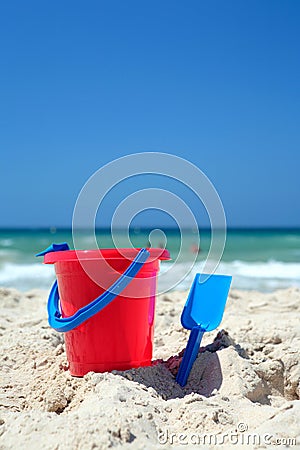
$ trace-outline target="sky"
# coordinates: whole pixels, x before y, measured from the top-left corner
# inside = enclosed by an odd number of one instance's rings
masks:
[[[296,0],[208,1],[89,1],[11,1],[0,5],[0,205],[0,227],[71,226],[73,208],[82,186],[95,171],[116,158],[139,152],[165,152],[184,158],[196,165],[208,176],[221,196],[229,227],[300,227],[299,199],[300,139],[300,2]],[[100,216],[104,226],[110,221],[109,206],[116,205],[134,191],[146,186],[144,177],[142,182],[137,178],[132,184],[115,190]],[[202,224],[198,199],[181,194]],[[151,223],[151,215],[140,216],[140,225]],[[155,176],[148,186],[160,186]],[[165,218],[157,216],[157,220],[163,223]],[[181,191],[171,186],[180,196]]]

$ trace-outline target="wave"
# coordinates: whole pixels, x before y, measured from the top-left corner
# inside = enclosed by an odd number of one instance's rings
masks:
[[[220,263],[219,270],[231,270],[237,275],[249,277],[260,278],[290,279],[300,279],[300,263],[293,263],[283,262],[271,260],[267,262],[247,262],[236,260],[236,261],[225,263],[224,262]]]
[[[292,286],[300,287],[300,263],[290,263],[277,261],[259,262],[249,262],[238,260],[230,262],[221,262],[215,273],[232,275],[233,279],[232,286],[238,289],[270,291],[280,288],[286,288]],[[23,291],[35,288],[44,289],[49,289],[55,277],[53,266],[42,265],[38,263],[30,264],[24,264],[9,262],[0,265],[0,286],[13,287]],[[179,263],[174,265],[170,262],[161,262],[161,269],[158,281],[159,291],[170,290],[188,290],[196,273],[202,271],[203,267],[203,262],[198,262],[193,266],[188,263]]]
[[[7,247],[9,247],[13,245],[13,240],[11,239],[0,239],[0,246]]]
[[[13,287],[19,289],[23,291],[28,290],[35,288],[44,289],[48,289],[51,285],[52,280],[54,280],[54,270],[52,266],[43,265],[39,264],[27,264],[5,263],[0,268],[0,285],[7,287]]]
[[[300,263],[291,263],[271,260],[266,262],[249,262],[238,260],[230,262],[221,262],[217,268],[215,273],[219,274],[232,275],[232,287],[237,289],[256,290],[264,291],[268,292],[276,289],[285,288],[293,286],[300,287]],[[159,277],[159,290],[163,290],[172,285],[172,290],[188,290],[196,273],[202,272],[204,262],[198,262],[193,266],[188,263],[181,263],[174,265],[171,270],[171,262],[163,262],[161,265],[161,273]],[[179,282],[176,286],[174,277]]]

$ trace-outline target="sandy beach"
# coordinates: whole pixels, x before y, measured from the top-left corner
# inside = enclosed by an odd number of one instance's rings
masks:
[[[151,367],[102,374],[90,373],[81,379],[71,377],[68,371],[63,336],[48,327],[46,309],[47,292],[35,290],[23,293],[13,289],[2,288],[0,292],[1,312],[0,332],[1,337],[0,449],[102,449],[121,446],[134,449],[181,448],[236,448],[269,448],[275,444],[277,448],[296,448],[300,445],[299,326],[300,290],[292,288],[267,294],[251,291],[231,291],[221,328],[205,335],[199,354],[186,387],[182,389],[174,380],[178,359],[169,358],[180,353],[185,347],[189,333],[180,325],[180,315],[187,293],[175,292],[157,297],[154,359],[159,361]]]

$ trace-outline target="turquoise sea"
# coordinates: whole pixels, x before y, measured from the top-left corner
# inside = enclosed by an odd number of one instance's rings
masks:
[[[240,289],[267,291],[294,286],[300,287],[300,229],[229,229],[224,253],[216,272],[233,275],[233,287]],[[54,270],[52,266],[45,266],[34,255],[54,242],[58,243],[66,240],[73,248],[72,234],[70,229],[0,229],[0,286],[14,287],[21,290],[28,290],[34,288],[48,289],[54,278]],[[173,261],[161,263],[161,275],[168,271],[168,276],[159,276],[159,286],[164,289],[164,284],[168,284],[171,277],[174,282],[172,289],[184,290],[189,288],[195,272],[201,271],[210,243],[210,232],[206,230],[201,231],[200,251],[197,256],[197,237],[195,233],[188,230],[184,231],[185,236],[184,245],[181,251],[179,260],[174,264],[179,252],[181,240],[180,234],[177,230],[168,229],[164,231],[167,240],[166,245],[171,254]],[[148,246],[150,229],[130,229],[130,236],[133,247],[141,247]],[[109,230],[98,230],[96,234],[98,246],[102,248],[114,247]],[[79,240],[80,248],[85,249],[94,248],[93,237],[85,231],[81,231]],[[125,231],[119,230],[115,236],[118,246],[128,247]],[[155,246],[162,245],[159,239],[150,241]],[[181,282],[175,286],[177,280],[182,278]],[[196,256],[196,263],[191,263]]]

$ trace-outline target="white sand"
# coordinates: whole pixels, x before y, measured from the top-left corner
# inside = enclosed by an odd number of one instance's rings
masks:
[[[274,439],[297,439],[297,445],[290,441],[291,448],[300,448],[299,325],[299,309],[300,291],[292,288],[270,294],[231,291],[221,329],[205,335],[202,350],[195,363],[187,386],[183,389],[174,381],[174,377],[165,364],[122,372],[100,374],[90,373],[82,379],[72,378],[65,369],[66,361],[62,335],[49,328],[46,316],[46,292],[34,291],[24,294],[11,289],[0,289],[1,318],[0,323],[1,349],[0,449],[90,449],[116,447],[148,449],[167,448],[196,448],[194,442],[203,442],[206,433],[204,448],[231,448],[254,448],[274,448]],[[166,359],[180,352],[185,346],[189,333],[180,326],[180,315],[186,296],[180,292],[158,297],[157,304],[154,357]],[[254,445],[243,445],[247,440]],[[275,448],[287,448],[283,444]]]

